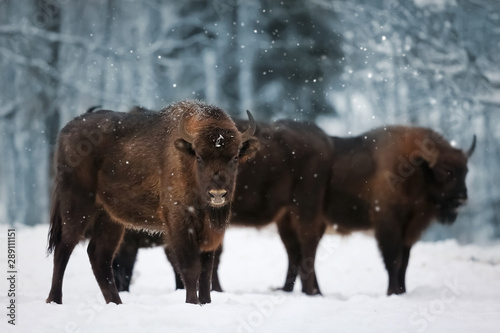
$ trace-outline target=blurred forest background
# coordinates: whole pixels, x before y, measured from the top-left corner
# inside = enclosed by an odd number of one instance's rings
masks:
[[[468,186],[470,200],[452,227],[434,225],[424,237],[429,240],[454,237],[463,242],[484,242],[500,238],[500,144],[500,1],[496,0],[229,0],[198,1],[122,0],[0,0],[0,157],[0,224],[33,224],[48,223],[52,170],[51,159],[58,130],[69,120],[95,105],[120,111],[139,105],[156,110],[184,98],[198,98],[221,106],[234,117],[244,116],[244,110],[251,109],[258,120],[269,120],[286,117],[301,120],[314,120],[330,134],[342,136],[355,135],[384,124],[408,124],[432,127],[459,147],[468,148],[475,132],[478,138],[478,147],[469,164]]]

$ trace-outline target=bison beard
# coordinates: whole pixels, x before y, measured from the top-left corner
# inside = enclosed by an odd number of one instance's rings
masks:
[[[457,208],[458,210],[459,206],[455,204],[443,204],[439,206],[437,215],[436,217],[438,221],[439,222],[445,225],[450,225],[454,223],[458,215]]]
[[[207,211],[208,217],[209,222],[210,220],[210,226],[214,229],[219,230],[223,230],[228,226],[231,209],[230,204],[228,204],[222,207],[208,207]]]

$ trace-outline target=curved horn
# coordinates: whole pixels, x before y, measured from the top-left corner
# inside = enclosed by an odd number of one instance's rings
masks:
[[[184,112],[181,117],[179,124],[179,133],[182,139],[191,144],[193,144],[194,138],[193,136],[186,131],[185,126],[185,117],[188,112]]]
[[[242,134],[242,142],[248,141],[250,138],[250,137],[254,135],[256,129],[256,125],[253,117],[250,111],[247,110],[247,115],[249,119],[249,124],[248,129],[244,132]]]
[[[93,106],[89,108],[86,112],[87,113],[91,113],[96,110],[101,108],[101,105],[97,105],[99,106]]]
[[[470,148],[469,149],[466,154],[467,158],[470,158],[472,155],[475,149],[476,145],[476,136],[474,133],[473,140],[473,141]]]

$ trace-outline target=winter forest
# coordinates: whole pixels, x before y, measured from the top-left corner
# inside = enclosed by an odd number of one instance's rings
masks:
[[[183,99],[201,99],[222,107],[234,117],[244,117],[248,108],[260,122],[285,118],[314,121],[331,135],[352,136],[387,123],[432,127],[457,147],[467,149],[476,133],[478,141],[476,151],[469,163],[468,186],[469,200],[453,226],[434,225],[424,236],[428,240],[455,238],[464,243],[491,241],[500,237],[500,173],[497,166],[500,158],[500,3],[495,0],[328,0],[252,1],[230,0],[199,1],[39,0],[0,0],[0,157],[0,224],[48,224],[53,167],[51,163],[57,133],[69,120],[95,105],[124,112],[136,104],[154,110]]]

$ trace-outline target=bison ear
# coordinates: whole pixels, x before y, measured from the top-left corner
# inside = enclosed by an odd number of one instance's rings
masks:
[[[261,147],[260,142],[256,137],[250,137],[250,139],[244,142],[240,151],[239,155],[239,159],[240,163],[243,163],[255,156],[258,150],[259,151]]]
[[[190,155],[194,156],[196,155],[194,150],[191,144],[183,139],[178,139],[174,141],[174,146],[179,150]]]

